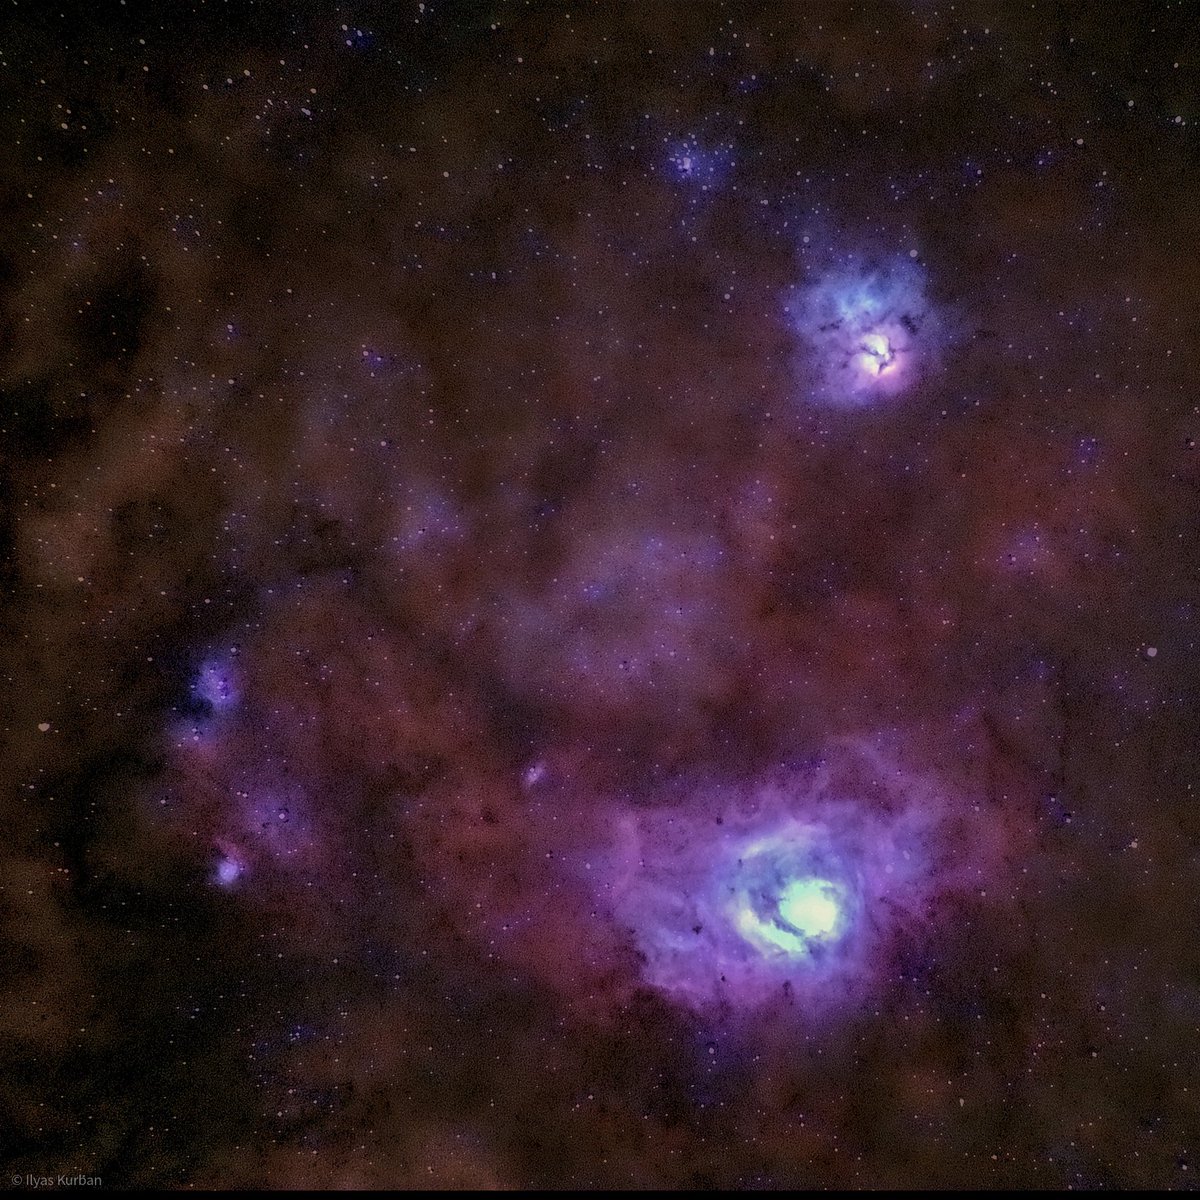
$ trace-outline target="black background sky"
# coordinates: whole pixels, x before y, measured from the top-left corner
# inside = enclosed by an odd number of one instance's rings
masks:
[[[2,523],[0,953],[0,1140],[6,1177],[84,1172],[123,1186],[994,1186],[1189,1187],[1196,1170],[1200,855],[1195,801],[1200,177],[1197,11],[1191,3],[163,4],[106,1],[75,10],[22,0],[0,16],[0,517]],[[759,804],[766,777],[811,806],[814,763],[884,818],[912,808],[935,828],[913,906],[868,913],[859,983],[787,1005],[693,1005],[657,981],[639,922],[654,905],[618,871],[589,893],[579,864],[619,861],[620,829],[638,828],[640,870],[686,845],[703,862],[713,813]],[[815,402],[813,344],[784,311],[791,290],[845,267],[901,260],[920,270],[927,312],[921,372],[897,392],[852,411]],[[935,787],[891,786],[853,764],[870,746]]]

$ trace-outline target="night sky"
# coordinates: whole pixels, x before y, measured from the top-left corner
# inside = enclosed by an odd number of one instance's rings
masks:
[[[1197,807],[1200,580],[1200,44],[1195,3],[941,2],[292,3],[11,0],[0,15],[0,1180],[82,1173],[125,1187],[1192,1187],[1200,1173],[1200,812]]]

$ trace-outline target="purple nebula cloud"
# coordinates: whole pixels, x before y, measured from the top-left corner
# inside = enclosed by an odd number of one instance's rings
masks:
[[[885,973],[894,948],[907,940],[932,940],[934,901],[963,886],[986,857],[971,850],[952,814],[962,805],[935,781],[914,775],[863,745],[842,745],[819,767],[762,781],[742,791],[690,798],[687,805],[624,816],[615,846],[601,872],[601,891],[616,922],[628,927],[641,958],[644,983],[702,1013],[722,1006],[754,1012],[772,1004],[800,1003],[808,1015],[843,1007],[869,994],[872,981]]]
[[[702,191],[708,191],[719,187],[727,177],[733,166],[733,149],[725,144],[708,144],[693,136],[672,143],[668,148],[667,163],[670,175],[681,183],[693,186]]]
[[[200,666],[193,683],[193,692],[201,700],[211,706],[214,712],[226,711],[235,707],[239,699],[238,677],[232,662],[227,659],[208,659]]]
[[[931,366],[944,339],[944,323],[928,298],[925,270],[909,257],[897,257],[874,262],[852,259],[819,274],[793,290],[786,306],[789,326],[799,338],[797,369],[802,379],[803,399],[826,407],[863,408],[907,390]]]

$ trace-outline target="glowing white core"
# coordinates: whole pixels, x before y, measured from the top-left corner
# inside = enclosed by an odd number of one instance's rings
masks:
[[[830,935],[837,929],[840,917],[840,910],[829,884],[820,879],[809,878],[794,881],[786,887],[779,900],[779,912],[782,919],[806,938],[820,938]]]
[[[894,366],[896,361],[896,352],[889,338],[879,333],[870,333],[863,338],[860,357],[860,363],[869,374],[878,376],[883,374]]]

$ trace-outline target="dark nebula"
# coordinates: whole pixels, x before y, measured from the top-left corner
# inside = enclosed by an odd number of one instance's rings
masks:
[[[14,0],[0,18],[0,186],[3,839],[0,863],[0,1178],[84,1176],[114,1187],[683,1188],[1190,1188],[1200,1121],[1200,809],[1197,805],[1200,258],[1200,46],[1191,3],[823,3],[103,3],[81,8]]]

